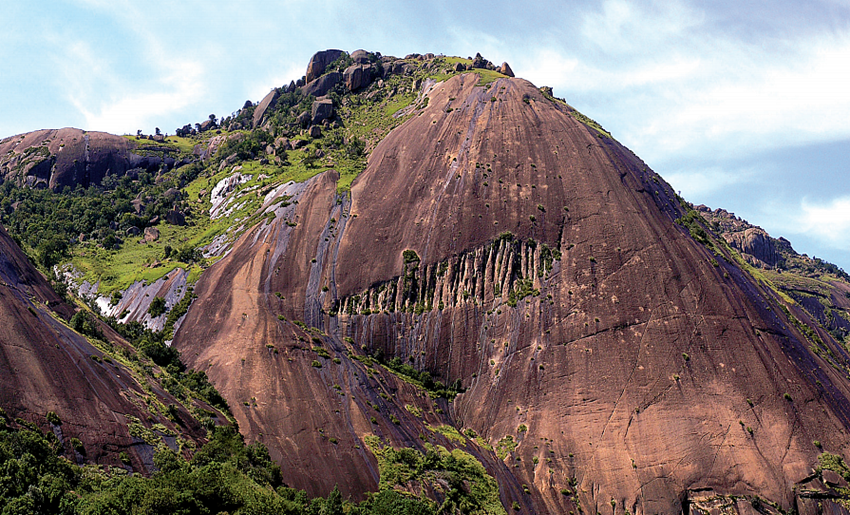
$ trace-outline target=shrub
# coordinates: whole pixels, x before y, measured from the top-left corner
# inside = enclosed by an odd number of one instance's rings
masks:
[[[164,298],[156,296],[152,300],[149,306],[148,312],[153,319],[165,313],[166,309],[166,302]]]

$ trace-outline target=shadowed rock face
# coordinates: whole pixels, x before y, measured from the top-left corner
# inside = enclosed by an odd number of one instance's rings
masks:
[[[713,495],[758,495],[788,510],[796,504],[793,486],[809,477],[819,451],[815,439],[832,452],[846,454],[850,424],[846,352],[825,333],[819,335],[830,362],[818,356],[790,319],[809,320],[796,305],[784,310],[776,294],[744,272],[719,244],[717,257],[673,221],[684,214],[671,188],[625,147],[582,122],[568,105],[547,99],[526,80],[504,78],[482,88],[477,75],[467,73],[435,87],[427,105],[379,143],[348,195],[337,196],[335,171],[279,192],[293,197],[285,207],[268,200],[274,219],[249,231],[198,281],[196,299],[174,341],[191,366],[205,370],[229,402],[248,440],[263,440],[281,463],[286,483],[325,495],[337,482],[345,495],[376,486],[376,465],[361,436],[374,432],[396,446],[421,446],[418,434],[432,435],[425,425],[453,424],[474,430],[493,447],[510,435],[519,446],[503,460],[469,440],[464,448],[478,456],[500,481],[503,503],[538,513],[566,513],[580,504],[586,512],[631,513],[680,513],[684,502],[709,505]],[[439,401],[443,414],[407,384],[352,357],[365,351],[397,357],[447,383],[460,380],[466,391],[450,404]],[[422,419],[405,406],[422,406]],[[312,332],[292,323],[302,320]]]
[[[139,144],[122,137],[100,132],[88,132],[72,128],[41,130],[0,140],[0,175],[6,180],[13,180],[20,184],[35,187],[47,187],[59,192],[66,186],[74,188],[78,185],[86,187],[92,184],[99,184],[106,175],[122,175],[134,168],[155,173],[161,165],[174,166],[174,159],[155,156],[142,156],[132,152]]]
[[[73,308],[62,302],[2,227],[0,227],[0,405],[12,419],[20,417],[56,434],[64,444],[67,456],[75,456],[69,439],[78,437],[84,444],[86,455],[76,454],[77,460],[122,467],[118,452],[126,451],[131,458],[131,466],[135,471],[152,472],[152,447],[129,435],[128,426],[132,416],[149,425],[149,419],[175,430],[177,426],[166,418],[141,409],[147,394],[123,365],[101,359],[105,356],[85,338],[72,330],[51,315],[50,310],[66,318],[73,313]],[[204,431],[182,408],[179,412],[183,435],[200,442]],[[153,383],[152,394],[166,404],[177,402]],[[49,411],[56,412],[63,423],[54,427],[44,418]],[[108,338],[121,345],[120,336],[103,326]]]

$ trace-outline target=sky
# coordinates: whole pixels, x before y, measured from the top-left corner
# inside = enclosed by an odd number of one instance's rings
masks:
[[[509,1],[384,1],[332,0],[242,1],[0,0],[0,138],[42,128],[74,127],[117,133],[153,132],[156,126],[169,133],[186,124],[232,113],[248,100],[258,101],[273,88],[301,77],[312,54],[325,48],[362,49],[398,56],[430,52],[467,57],[479,52],[497,65],[506,60],[517,76],[553,88],[556,95],[601,124],[692,203],[724,208],[777,236],[787,237],[798,252],[819,257],[850,271],[850,0],[640,1],[609,0],[592,2],[538,0],[527,5]]]

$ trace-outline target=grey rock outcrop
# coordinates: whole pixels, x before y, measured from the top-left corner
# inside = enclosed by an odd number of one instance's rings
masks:
[[[370,64],[369,53],[362,49],[358,49],[351,53],[350,56],[355,64]]]

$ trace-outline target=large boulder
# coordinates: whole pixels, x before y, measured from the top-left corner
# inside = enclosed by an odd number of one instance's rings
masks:
[[[350,56],[355,64],[370,64],[370,58],[369,53],[362,49],[358,49],[351,53]]]
[[[302,128],[306,128],[310,123],[312,119],[311,114],[310,112],[304,111],[298,116],[297,120],[299,124]]]
[[[371,65],[365,64],[356,64],[347,68],[344,73],[344,78],[346,86],[350,91],[355,91],[369,85],[372,79],[372,69]]]
[[[333,116],[333,102],[329,99],[322,99],[313,102],[311,115],[313,124],[319,124],[323,121],[329,119]]]
[[[266,95],[255,109],[253,115],[253,127],[256,128],[261,122],[264,116],[268,110],[274,108],[275,105],[280,95],[280,89],[275,88]]]
[[[159,230],[155,227],[146,227],[144,230],[144,240],[147,244],[155,241],[159,238],[160,234]]]
[[[312,95],[316,97],[324,96],[337,84],[341,81],[343,75],[338,72],[331,72],[312,81],[302,87],[302,93],[305,95]]]
[[[507,62],[503,62],[501,66],[496,70],[500,73],[509,77],[513,77],[515,76],[511,68]]]
[[[305,80],[307,84],[324,74],[326,67],[345,53],[344,51],[336,49],[328,49],[330,50],[321,51],[314,54],[309,63],[306,71]]]
[[[172,225],[182,226],[186,226],[185,215],[178,210],[173,209],[166,214],[166,222]]]

